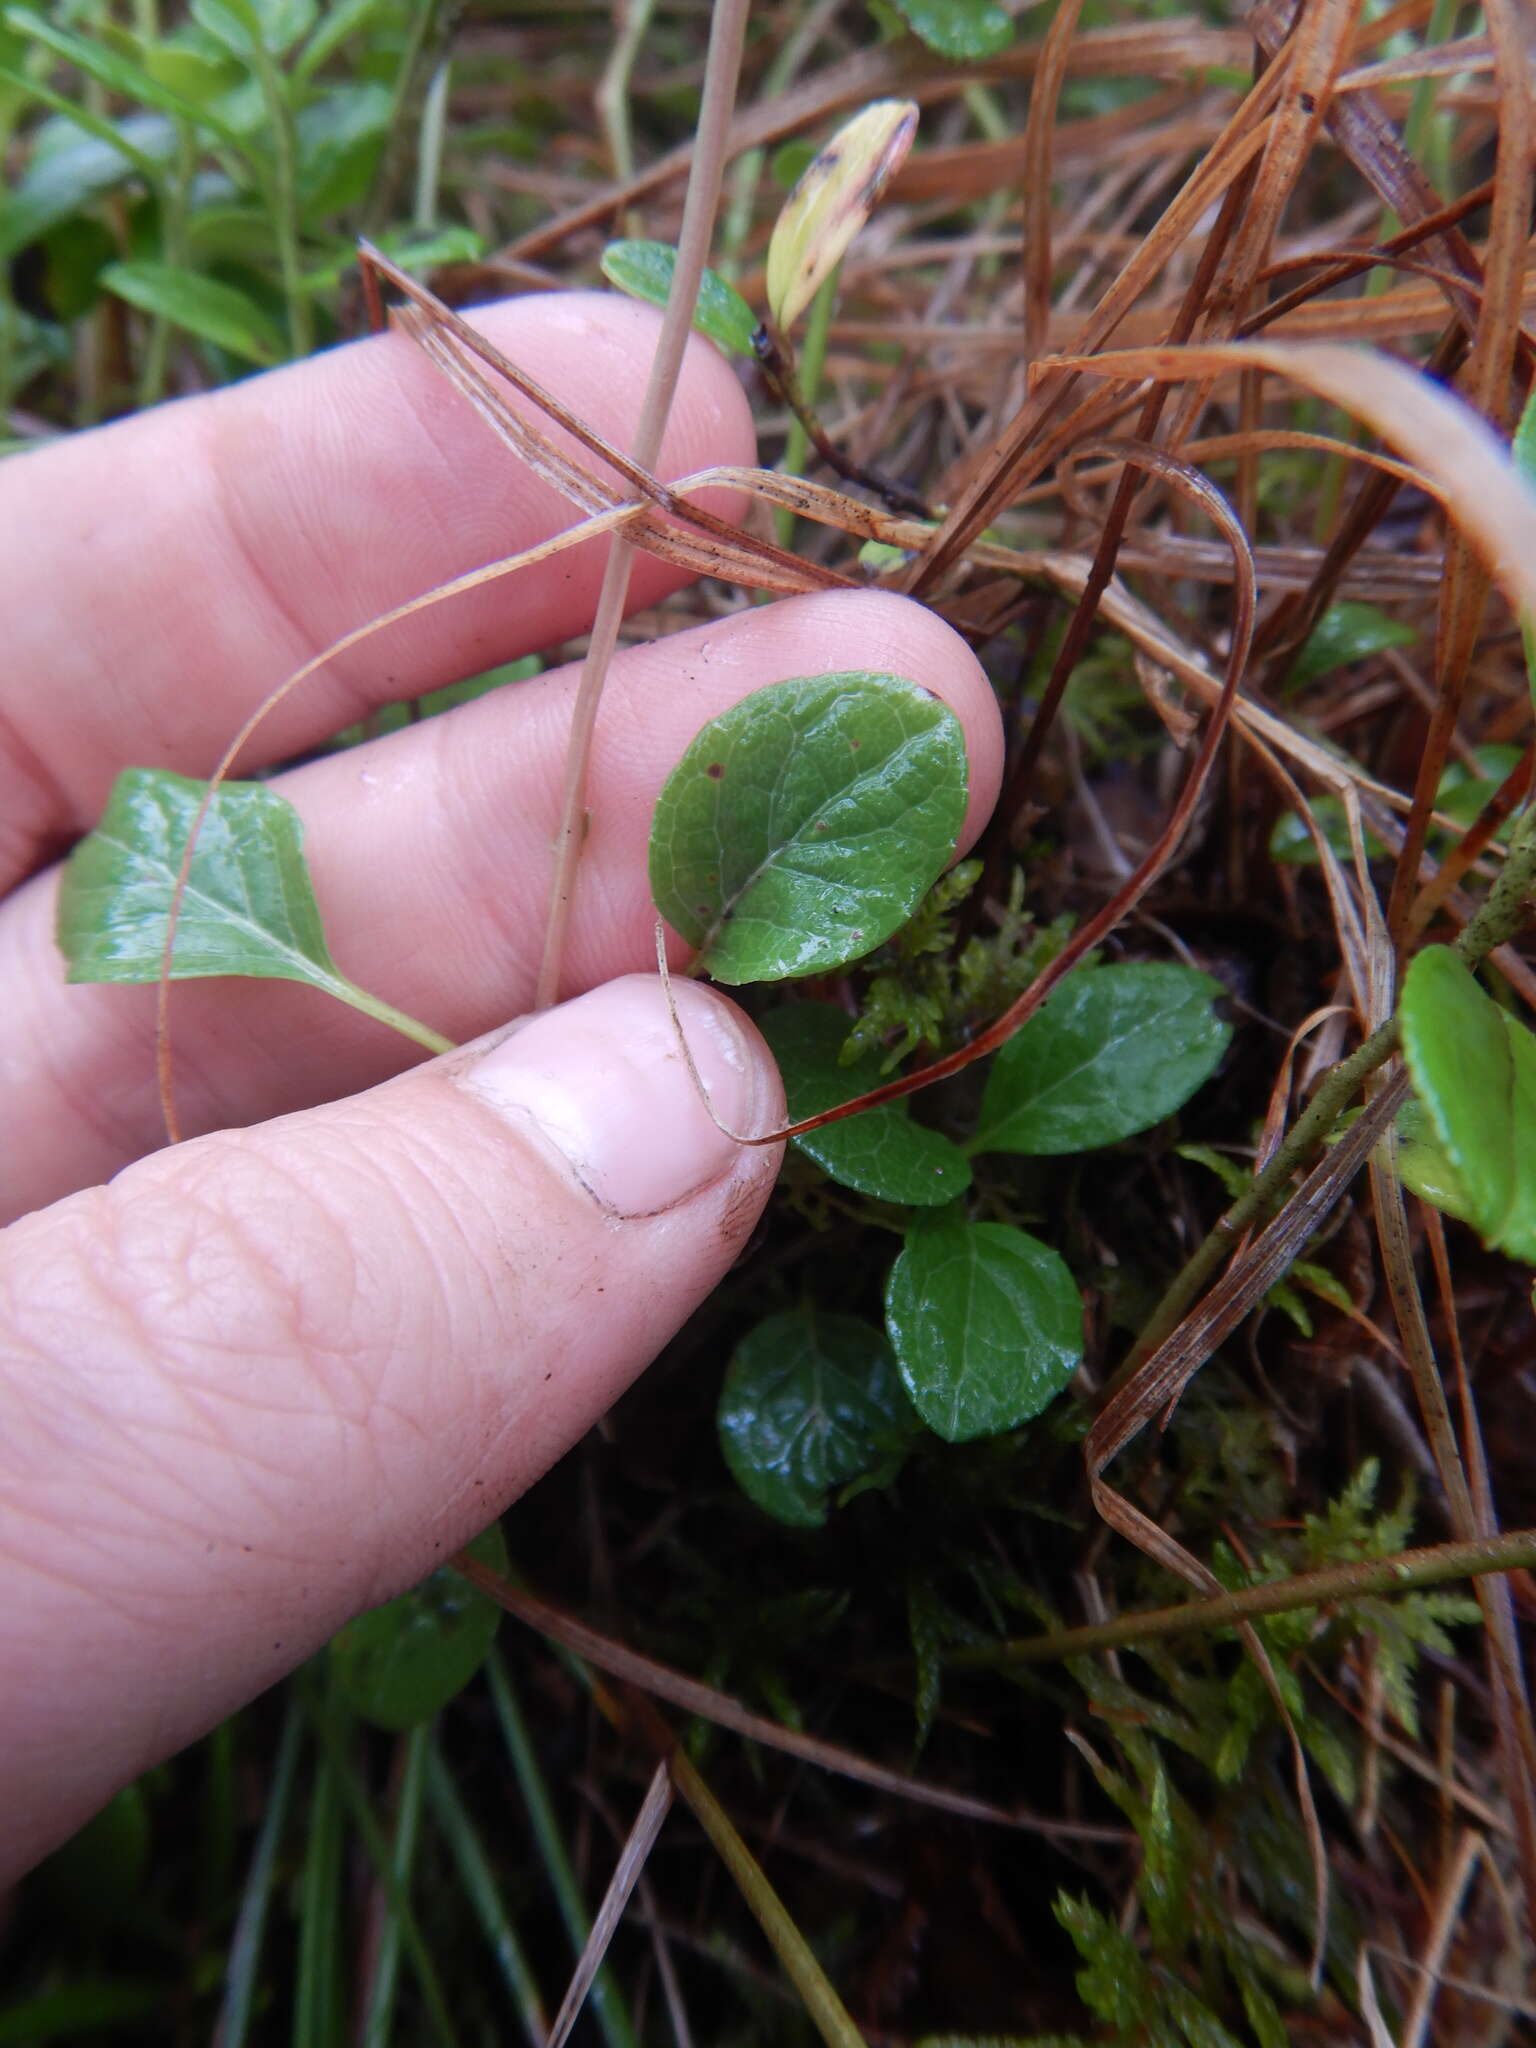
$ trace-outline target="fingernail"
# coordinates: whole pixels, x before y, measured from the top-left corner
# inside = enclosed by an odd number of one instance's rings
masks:
[[[713,1122],[688,1071],[658,978],[637,975],[623,978],[530,1019],[459,1076],[462,1086],[556,1152],[596,1201],[619,1216],[644,1216],[667,1210],[720,1178],[735,1163],[741,1148]],[[778,1085],[767,1050],[730,1005],[695,982],[679,981],[672,990],[690,1053],[717,1117],[731,1129],[748,1134],[770,1126]]]

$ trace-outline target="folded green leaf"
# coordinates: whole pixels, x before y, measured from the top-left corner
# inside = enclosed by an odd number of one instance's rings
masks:
[[[651,890],[657,909],[700,954],[699,965],[720,981],[735,983],[821,973],[865,955],[902,925],[952,855],[966,805],[966,763],[962,728],[947,707],[915,683],[890,675],[850,672],[787,680],[751,694],[703,729],[666,782],[654,812],[650,851]]]
[[[604,276],[622,292],[663,308],[671,295],[676,266],[676,250],[665,243],[643,240],[622,240],[608,244],[599,260]],[[691,325],[728,352],[750,356],[754,354],[753,337],[758,324],[750,306],[729,282],[710,269],[703,270]]]
[[[792,1142],[835,1180],[862,1193],[895,1203],[925,1206],[941,1206],[964,1192],[972,1177],[967,1155],[941,1134],[911,1120],[908,1101],[883,1105],[801,1136]],[[838,1059],[848,1035],[850,1019],[825,1003],[798,1002],[769,1013],[759,1023],[784,1076],[790,1122],[810,1117],[879,1085],[883,1078],[878,1058],[871,1054],[845,1066]]]
[[[148,260],[111,264],[101,272],[101,285],[138,309],[160,317],[247,360],[269,367],[282,359],[285,352],[283,336],[277,322],[243,292],[223,282],[170,264]]]
[[[857,1318],[807,1309],[772,1316],[755,1327],[739,1345],[727,1371],[717,1416],[723,1455],[736,1481],[756,1506],[792,1526],[817,1527],[827,1520],[826,1492],[875,1471],[894,1472],[915,1432],[915,1421],[881,1331]]]
[[[886,1322],[904,1383],[920,1416],[941,1438],[957,1442],[1010,1429],[1040,1413],[1066,1385],[1082,1356],[1082,1307],[1073,1277],[1057,1253],[1025,1232],[1001,1223],[969,1223],[956,1210],[915,1220],[888,1279]]]
[[[341,1690],[355,1710],[378,1727],[400,1732],[426,1721],[458,1695],[478,1671],[493,1643],[502,1612],[499,1605],[446,1565],[407,1593],[355,1619],[331,1641],[329,1666]],[[509,1567],[505,1542],[499,1523],[491,1525],[467,1546],[469,1553],[504,1576]]]
[[[1536,1036],[1485,994],[1472,973],[1447,946],[1431,946],[1418,953],[1405,976],[1399,1012],[1405,1058],[1444,1161],[1420,1143],[1411,1147],[1405,1167],[1424,1196],[1469,1220],[1491,1247],[1536,1264]]]
[[[1214,1071],[1231,1037],[1231,1027],[1213,1012],[1222,984],[1200,972],[1175,963],[1130,963],[1074,972],[999,1052],[988,1080],[978,1131],[968,1150],[1061,1155],[1109,1144],[1153,1125],[1183,1104]]]

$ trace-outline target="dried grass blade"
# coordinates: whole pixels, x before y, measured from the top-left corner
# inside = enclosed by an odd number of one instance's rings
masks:
[[[897,1797],[955,1815],[1068,1840],[1125,1841],[1125,1829],[1050,1819],[944,1790],[777,1723],[742,1707],[734,1698],[627,1647],[503,1578],[469,1554],[461,1553],[452,1562],[474,1586],[529,1626],[601,1670],[647,1694],[767,1746]]]
[[[728,158],[770,145],[872,99],[887,96],[913,97],[923,104],[957,97],[973,84],[1032,77],[1040,58],[1040,43],[1022,43],[986,63],[936,65],[928,49],[909,37],[898,43],[860,52],[789,91],[771,95],[733,117],[727,145]],[[1186,79],[1191,73],[1242,66],[1252,46],[1245,30],[1214,25],[1193,16],[1096,28],[1078,37],[1068,74],[1075,78],[1126,76]],[[682,144],[624,183],[605,186],[560,216],[529,231],[500,252],[501,261],[525,262],[550,250],[572,233],[605,222],[637,201],[688,174],[693,152],[692,142]]]
[[[1536,70],[1521,20],[1509,0],[1490,0],[1485,11],[1493,41],[1500,96],[1497,155],[1485,266],[1485,284],[1465,385],[1466,400],[1499,431],[1507,428],[1511,377],[1520,325],[1533,189],[1533,96],[1536,92]],[[1406,933],[1429,816],[1449,752],[1483,618],[1489,577],[1458,535],[1450,548],[1435,647],[1437,699],[1420,759],[1412,809],[1388,907],[1388,919],[1395,936]]]
[[[1484,423],[1462,401],[1408,367],[1375,352],[1330,344],[1245,341],[1111,352],[1091,359],[1064,358],[1069,368],[1112,377],[1142,376],[1177,379],[1258,365],[1290,377],[1360,418],[1419,469],[1429,490],[1438,496],[1483,554],[1513,606],[1536,604],[1536,497],[1518,476],[1506,451]]]
[[[726,159],[726,143],[745,35],[750,0],[717,0],[711,12],[704,81],[674,274],[635,434],[635,460],[648,472],[656,465],[690,333],[693,312],[709,246]],[[605,568],[569,730],[543,946],[533,1006],[542,1010],[558,1000],[579,862],[585,831],[589,762],[598,709],[626,602],[633,556],[629,542],[615,538]]]
[[[1039,67],[1031,87],[1023,150],[1022,187],[1024,225],[1023,289],[1024,299],[1023,350],[1026,363],[1032,363],[1044,352],[1049,321],[1052,277],[1052,162],[1058,104],[1067,69],[1072,41],[1077,31],[1083,0],[1060,0],[1042,47]]]
[[[608,1948],[650,1854],[672,1802],[673,1789],[666,1762],[658,1764],[627,1839],[562,2003],[551,2027],[545,2048],[563,2048],[607,1953]]]
[[[1245,100],[1206,158],[1194,169],[1152,233],[1138,246],[1080,331],[1073,348],[1084,354],[1097,351],[1173,254],[1198,227],[1207,210],[1262,152],[1267,134],[1268,104],[1279,83],[1266,80]],[[1046,364],[1044,374],[982,466],[964,486],[905,586],[917,595],[932,587],[955,563],[995,515],[1051,458],[1037,446],[1037,436],[1075,381],[1073,374],[1063,376]]]

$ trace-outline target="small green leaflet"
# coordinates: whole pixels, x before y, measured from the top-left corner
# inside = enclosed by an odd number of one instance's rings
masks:
[[[655,806],[650,843],[650,886],[657,909],[699,953],[698,967],[730,984],[823,973],[871,952],[904,923],[953,854],[966,806],[966,760],[962,728],[945,705],[910,681],[892,675],[848,672],[787,680],[751,694],[702,729],[666,783]]]
[[[646,240],[618,240],[606,246],[599,263],[608,281],[629,295],[664,308],[670,296],[676,267],[676,250],[668,244]],[[753,356],[753,337],[758,324],[750,306],[726,279],[707,267],[702,273],[691,325],[729,353]]]
[[[1038,1415],[1066,1385],[1082,1356],[1082,1307],[1071,1273],[1055,1251],[1012,1225],[968,1222],[953,1210],[916,1219],[889,1276],[886,1300],[887,1327],[905,1386],[921,1418],[942,1438],[955,1443],[1008,1430]]]
[[[109,264],[100,274],[101,285],[140,310],[160,317],[247,360],[267,367],[281,361],[287,351],[278,324],[245,293],[221,281],[173,265],[148,260]]]
[[[894,0],[895,5],[914,33],[934,52],[958,62],[996,55],[1013,45],[1016,26],[1007,11],[994,0]]]
[[[971,1167],[963,1151],[941,1134],[913,1121],[907,1100],[880,1106],[806,1134],[792,1141],[833,1179],[861,1193],[896,1203],[940,1207],[962,1193],[971,1182]],[[825,1003],[797,1002],[769,1013],[759,1023],[785,1079],[789,1122],[803,1120],[881,1084],[879,1057],[871,1054],[848,1066],[838,1063],[851,1023],[845,1015]]]
[[[894,1476],[916,1432],[916,1423],[881,1331],[851,1315],[817,1313],[810,1308],[771,1316],[746,1335],[728,1366],[718,1409],[718,1428],[725,1461],[742,1490],[762,1510],[793,1527],[819,1527],[827,1520],[826,1492],[873,1473],[877,1484]]]
[[[235,975],[305,982],[393,1026],[436,1052],[448,1049],[448,1042],[357,987],[335,968],[302,852],[302,825],[291,804],[263,783],[226,783],[217,793],[203,821],[178,919],[172,979]],[[163,770],[131,769],[120,774],[99,827],[75,848],[66,865],[58,903],[57,936],[72,981],[155,982],[161,976],[170,904],[185,848],[206,784]]]
[[[330,1668],[355,1711],[378,1726],[398,1733],[429,1719],[458,1694],[480,1668],[494,1640],[502,1609],[447,1565],[407,1593],[349,1623],[332,1641],[329,1652]],[[500,1525],[496,1522],[467,1546],[469,1553],[501,1575],[508,1571],[508,1556]]]
[[[1425,1159],[1410,1156],[1403,1162],[1426,1197],[1465,1217],[1491,1247],[1536,1265],[1536,1035],[1487,996],[1472,973],[1448,947],[1431,945],[1417,955],[1405,976],[1399,1011],[1404,1055],[1439,1150],[1438,1188],[1433,1146]],[[1422,1154],[1429,1133],[1409,1132]]]
[[[1148,1128],[1182,1105],[1216,1069],[1230,1039],[1232,1027],[1216,1016],[1212,1000],[1222,993],[1221,984],[1203,973],[1176,963],[1128,963],[1074,972],[998,1053],[987,1082],[978,1131],[967,1149],[1045,1155],[1067,1154],[1109,1144]]]
[[[1298,689],[1342,667],[1357,663],[1385,649],[1413,644],[1417,638],[1416,630],[1373,606],[1359,601],[1346,601],[1325,610],[1300,651],[1286,681],[1286,689]]]

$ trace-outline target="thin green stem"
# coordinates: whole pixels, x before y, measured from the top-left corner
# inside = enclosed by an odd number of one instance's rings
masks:
[[[841,265],[833,268],[818,290],[809,309],[797,367],[797,382],[804,411],[814,416],[825,363],[831,320],[838,290]],[[791,476],[803,475],[811,445],[810,433],[799,411],[792,413],[780,469]],[[796,516],[788,507],[775,508],[776,535],[780,546],[789,549],[793,544]]]
[[[395,1030],[437,1056],[455,1050],[454,1041],[342,977],[338,976],[332,992],[356,1009]]]
[[[389,1853],[389,1876],[399,1896],[408,1899],[411,1874],[415,1863],[425,1799],[426,1763],[431,1737],[430,1721],[407,1732],[401,1739],[400,1764],[392,1840]],[[363,2048],[385,2048],[391,2031],[402,1950],[402,1929],[399,1914],[391,1910],[383,1919],[373,1963],[362,2032]]]
[[[1270,1161],[1206,1236],[1161,1298],[1128,1357],[1106,1386],[1105,1398],[1117,1391],[1167,1337],[1244,1232],[1272,1217],[1283,1203],[1291,1176],[1328,1134],[1362,1083],[1398,1049],[1399,1029],[1395,1014],[1329,1073]],[[1536,879],[1536,810],[1531,810],[1517,826],[1507,858],[1484,903],[1452,948],[1468,966],[1475,966],[1523,926]]]
[[[1184,1634],[1231,1627],[1261,1617],[1420,1589],[1464,1577],[1536,1567],[1536,1530],[1527,1529],[1405,1552],[1391,1558],[1357,1561],[1246,1588],[1226,1594],[1118,1617],[1112,1620],[986,1645],[965,1646],[943,1652],[948,1667],[982,1669],[1059,1661],[1085,1654],[1123,1649]]]
[[[428,1795],[435,1821],[453,1858],[468,1901],[486,1937],[515,2004],[531,2048],[542,2048],[548,2033],[548,2019],[533,1969],[502,1901],[493,1870],[469,1814],[435,1741],[427,1756]]]
[[[1267,1165],[1216,1223],[1170,1284],[1127,1357],[1104,1389],[1105,1399],[1120,1389],[1144,1360],[1157,1350],[1247,1229],[1266,1221],[1280,1208],[1293,1172],[1325,1138],[1364,1080],[1390,1057],[1399,1043],[1396,1018],[1379,1027],[1355,1052],[1332,1069]]]
[[[668,1761],[675,1786],[694,1813],[746,1899],[828,2048],[864,2048],[864,2040],[785,1906],[725,1812],[683,1750],[675,1747]]]
[[[494,1651],[485,1665],[492,1697],[536,1840],[576,1958],[582,1956],[592,1928],[557,1817],[504,1660]],[[636,2036],[630,2017],[611,1972],[605,1966],[598,1971],[591,1987],[591,2006],[609,2048],[636,2048]]]
[[[213,2048],[244,2048],[255,2000],[267,1914],[274,1889],[278,1848],[288,1816],[305,1722],[296,1698],[290,1696],[274,1766],[266,1786],[261,1820],[248,1870],[226,1964],[223,1995],[213,2037]]]
[[[304,285],[300,240],[297,182],[297,136],[291,107],[280,70],[261,43],[253,40],[249,55],[265,104],[272,134],[272,168],[269,193],[287,316],[290,351],[294,358],[306,357],[313,349],[312,309]]]
[[[434,70],[423,99],[413,209],[413,228],[420,233],[428,233],[437,223],[442,164],[446,135],[452,62],[445,56]]]

